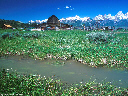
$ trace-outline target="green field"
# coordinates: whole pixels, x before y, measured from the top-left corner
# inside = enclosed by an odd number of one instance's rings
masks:
[[[70,59],[74,59],[84,64],[86,64],[93,67],[108,67],[124,69],[128,69],[128,34],[126,33],[120,33],[116,34],[108,32],[102,33],[104,32],[97,32],[93,33],[84,31],[77,30],[49,31],[34,32],[28,31],[21,31],[17,32],[9,30],[8,32],[7,29],[5,34],[4,30],[1,30],[0,45],[0,56],[13,55],[27,55],[33,58],[42,60],[49,57],[54,58],[67,60]],[[6,36],[7,34],[8,34],[7,39]],[[86,35],[89,34],[88,36]]]
[[[39,32],[21,31],[17,32],[17,30],[14,31],[10,30],[0,30],[0,56],[17,55],[25,55],[29,56],[33,58],[42,60],[45,58],[52,58],[68,60],[69,59],[74,59],[84,64],[86,64],[93,67],[104,67],[124,69],[128,70],[128,34],[126,33],[120,33],[116,34],[108,32],[103,33],[101,32],[97,32],[93,33],[84,31],[77,30],[61,31],[44,31]],[[113,86],[110,82],[106,83],[102,82],[103,83],[98,83],[94,81],[90,81],[80,84],[75,84],[69,85],[64,83],[59,79],[54,78],[50,77],[43,77],[43,78],[38,75],[37,76],[33,75],[25,76],[27,75],[20,75],[14,72],[7,72],[7,71],[3,69],[0,73],[0,94],[4,94],[17,95],[19,94],[24,95],[24,94],[29,95],[37,95],[41,96],[41,94],[46,96],[47,95],[56,96],[54,95],[60,96],[64,96],[68,95],[72,96],[85,95],[128,95],[128,91],[127,88],[122,88]]]

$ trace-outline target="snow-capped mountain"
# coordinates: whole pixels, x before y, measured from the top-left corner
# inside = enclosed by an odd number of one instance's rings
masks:
[[[124,22],[126,27],[127,25],[128,27],[128,12],[124,14],[124,13],[121,12],[123,11],[119,11],[115,16],[110,15],[112,14],[108,14],[102,15],[100,14],[93,18],[87,17],[82,18],[77,15],[73,17],[63,18],[62,17],[59,21],[62,23],[66,24],[70,24],[74,26],[82,26],[84,23],[85,26],[89,26],[92,25],[92,26],[96,24],[97,20],[99,24],[100,22],[101,27],[102,25],[105,26],[115,26],[116,24],[116,27],[119,23],[119,25],[125,25],[123,24]],[[29,23],[34,23],[32,22],[38,23],[42,23],[47,22],[48,19],[46,19],[41,21],[39,20],[33,21],[29,21]]]
[[[65,23],[70,24],[74,26],[82,26],[84,23],[86,27],[87,26],[93,25],[92,26],[96,24],[97,20],[99,24],[100,23],[101,26],[116,26],[114,25],[118,26],[119,23],[120,27],[122,25],[123,26],[125,26],[123,25],[128,26],[128,12],[125,14],[122,13],[122,11],[120,11],[114,16],[110,15],[112,14],[105,15],[107,14],[103,15],[100,15],[100,14],[92,19],[93,18],[87,17],[81,18],[77,15],[74,17],[63,18],[61,19],[60,20],[61,23]],[[123,24],[124,23],[126,24]]]
[[[103,17],[103,15],[99,15],[94,18],[94,20],[108,20],[106,19],[110,20],[114,20],[115,18],[115,16],[111,16],[111,14],[106,15],[106,13]]]
[[[99,15],[94,18],[94,20],[103,20],[107,19],[110,20],[119,21],[123,19],[128,19],[128,12],[125,14],[122,13],[122,11],[119,11],[115,16],[111,16],[111,14],[106,15],[106,13],[103,17],[103,15]]]
[[[63,19],[65,18],[60,19],[60,22],[64,21],[73,20],[77,20],[86,21],[91,17],[87,17],[81,18],[77,15],[74,17],[70,17]]]
[[[99,15],[94,18],[94,20],[104,20],[104,16],[99,14]]]
[[[104,18],[104,19],[113,20],[115,19],[115,16],[111,16],[111,14],[106,15],[105,13]]]
[[[107,20],[105,19],[117,21],[124,19],[128,19],[128,12],[125,14],[122,13],[122,11],[120,11],[114,16],[110,15],[112,14],[105,15],[107,14],[103,15],[100,15],[100,14],[97,16],[92,19],[94,20]],[[77,14],[75,17],[70,17],[63,19],[65,18],[60,19],[60,23],[62,21],[75,20],[87,21],[87,20],[91,18],[89,17],[80,18]]]

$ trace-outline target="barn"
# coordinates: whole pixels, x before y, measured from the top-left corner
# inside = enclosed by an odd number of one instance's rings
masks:
[[[38,24],[37,26],[39,26],[37,27],[42,29],[40,30],[46,30],[46,29],[50,30],[61,29],[65,29],[71,27],[71,25],[60,23],[59,19],[54,15],[53,14],[50,18],[49,16],[47,23]]]
[[[48,27],[50,27],[54,29],[56,28],[54,27],[60,27],[60,22],[58,18],[54,15],[53,14],[50,18],[49,16],[47,23]]]

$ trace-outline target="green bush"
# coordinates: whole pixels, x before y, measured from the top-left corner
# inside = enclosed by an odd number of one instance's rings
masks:
[[[8,37],[9,37],[9,33],[8,32],[4,32],[2,35],[3,40],[4,39]]]
[[[13,33],[15,32],[4,32],[4,33],[0,35],[0,39],[2,37],[4,39],[8,38],[11,39],[16,38],[14,37],[19,37],[23,36],[25,38],[38,38],[42,36],[40,33],[32,32],[34,33],[23,33],[25,34],[21,35],[18,30],[17,32]]]
[[[21,33],[20,35],[18,30],[16,33],[15,31],[15,36],[20,37],[18,36],[22,36]]]
[[[32,37],[31,34],[32,33],[25,33],[24,32],[23,37],[28,38]]]
[[[33,38],[37,38],[41,37],[41,34],[39,33],[33,32],[32,35]]]
[[[86,36],[89,40],[90,42],[94,42],[94,43],[98,44],[101,43],[99,44],[103,43],[107,43],[111,40],[110,39],[114,38],[114,34],[112,33],[98,32],[92,32],[86,35]]]
[[[14,39],[15,37],[14,33],[12,32],[13,33],[5,32],[2,34],[2,38],[4,39],[9,38],[10,39]]]
[[[41,37],[41,34],[39,33],[34,32],[32,33],[25,33],[24,32],[23,37],[28,38],[32,38],[30,37],[37,38]]]

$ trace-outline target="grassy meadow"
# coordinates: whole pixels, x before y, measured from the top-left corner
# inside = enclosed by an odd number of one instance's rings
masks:
[[[61,59],[65,60],[74,59],[81,63],[86,64],[92,67],[101,67],[114,68],[126,70],[128,69],[128,34],[126,33],[120,33],[116,34],[113,32],[90,32],[77,30],[73,30],[49,31],[34,32],[28,31],[21,31],[17,32],[17,30],[11,31],[13,30],[0,30],[0,56],[17,55],[26,55],[36,59],[44,60],[46,58],[50,58]],[[123,88],[117,87],[111,84],[111,82],[104,83],[98,83],[94,81],[90,81],[83,83],[70,85],[62,82],[60,79],[51,77],[40,77],[40,75],[34,75],[30,74],[29,76],[23,75],[19,75],[18,73],[14,72],[9,72],[8,70],[2,69],[0,72],[0,94],[21,94],[41,96],[41,95],[48,96],[46,95],[55,96],[65,96],[70,95],[68,96],[95,95],[128,95],[128,90],[127,88]]]
[[[120,33],[116,34],[108,32],[89,32],[77,30],[53,31],[45,31],[37,32],[25,31],[13,32],[12,34],[12,31],[7,33],[8,32],[2,32],[5,30],[2,30],[0,40],[0,56],[13,55],[27,55],[33,58],[42,60],[49,57],[52,58],[68,60],[69,59],[74,59],[84,64],[86,64],[93,67],[110,67],[124,69],[128,69],[128,34],[126,33]]]

